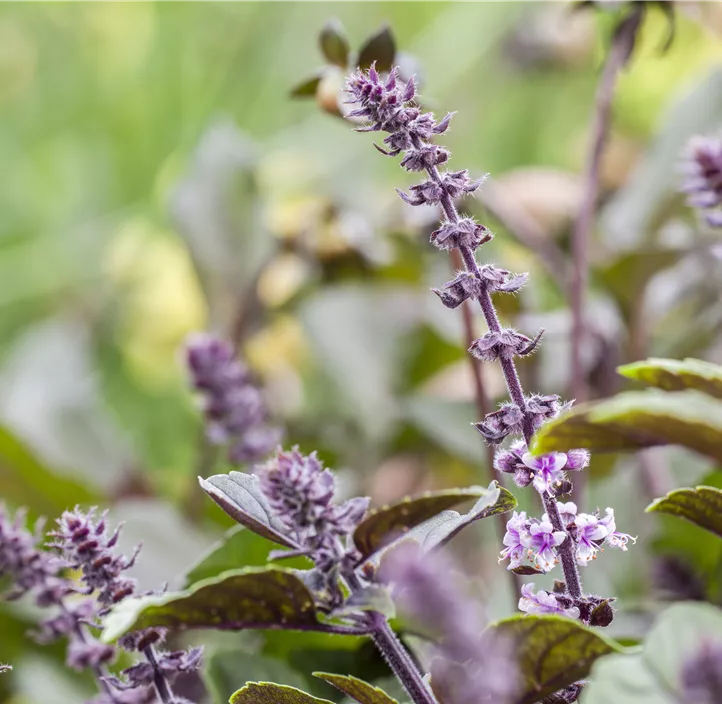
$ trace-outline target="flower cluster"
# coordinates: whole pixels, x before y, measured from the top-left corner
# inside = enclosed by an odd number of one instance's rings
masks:
[[[393,583],[403,611],[437,635],[439,644],[435,649],[436,658],[432,664],[432,685],[440,700],[474,704],[493,702],[500,704],[511,701],[516,691],[517,673],[507,643],[484,632],[485,620],[479,605],[470,599],[458,588],[459,580],[454,577],[456,570],[450,559],[438,551],[422,555],[418,545],[410,541],[396,548],[383,574],[383,578]]]
[[[497,470],[504,473],[513,474],[515,483],[520,487],[525,487],[532,484],[539,493],[553,496],[566,493],[566,471],[579,471],[588,466],[590,457],[588,451],[583,449],[570,450],[566,453],[551,453],[541,456],[534,456],[527,452],[526,443],[522,440],[518,440],[511,443],[508,449],[501,450],[495,454],[494,465]]]
[[[134,564],[138,549],[129,558],[114,552],[120,531],[108,532],[105,512],[99,516],[95,507],[86,513],[77,509],[63,513],[57,524],[57,528],[48,534],[53,553],[39,550],[40,530],[35,536],[24,528],[24,516],[20,513],[13,522],[0,508],[0,576],[8,576],[15,586],[10,596],[18,596],[30,592],[40,607],[56,607],[55,613],[41,622],[37,637],[40,642],[48,643],[64,636],[68,641],[66,660],[68,666],[77,670],[92,669],[103,691],[93,700],[94,704],[143,704],[152,700],[152,694],[159,685],[165,688],[168,701],[181,704],[185,701],[172,695],[169,684],[177,673],[198,668],[201,650],[155,654],[153,645],[162,642],[165,634],[156,628],[130,634],[119,642],[124,649],[143,652],[148,662],[133,666],[123,671],[123,680],[109,676],[105,667],[117,657],[117,649],[98,640],[95,635],[110,607],[135,593],[137,583],[123,573]],[[77,582],[61,576],[64,569],[78,570],[80,574]]]
[[[268,414],[261,392],[253,383],[249,370],[237,359],[230,344],[208,334],[198,334],[191,337],[186,344],[186,358],[192,387],[202,395],[202,406],[206,421],[207,436],[213,444],[229,445],[229,459],[236,464],[260,460],[276,446],[280,438],[279,430],[268,426]]]
[[[352,498],[341,504],[332,503],[335,492],[335,479],[332,472],[325,468],[315,452],[305,457],[296,447],[288,452],[280,451],[268,462],[256,468],[262,490],[272,508],[284,524],[290,535],[314,561],[330,607],[338,606],[342,597],[338,584],[339,572],[355,563],[356,557],[355,550],[349,547],[349,538],[354,529],[365,516],[369,503],[369,498]]]
[[[682,187],[683,192],[688,193],[688,204],[702,211],[705,221],[712,227],[722,227],[722,175],[722,140],[718,137],[705,137],[697,136],[690,141],[683,164],[684,180]]]
[[[440,209],[441,223],[431,236],[431,243],[441,250],[457,249],[465,269],[440,288],[433,290],[447,308],[455,308],[467,301],[477,302],[489,330],[470,345],[469,353],[484,361],[498,361],[511,399],[473,425],[490,445],[498,445],[513,437],[508,449],[498,450],[494,464],[499,471],[512,474],[519,487],[532,484],[539,493],[546,511],[541,520],[515,512],[506,529],[502,557],[510,559],[510,569],[528,572],[547,572],[560,562],[565,578],[553,595],[543,592],[534,595],[531,586],[526,587],[519,608],[537,612],[554,609],[594,625],[609,625],[613,615],[609,599],[584,594],[578,566],[589,564],[604,543],[624,549],[631,537],[616,531],[612,509],[604,516],[578,513],[574,503],[559,503],[556,497],[573,492],[567,473],[581,470],[589,463],[589,453],[582,449],[536,457],[527,451],[537,429],[572,406],[555,395],[525,395],[514,361],[535,351],[542,335],[531,338],[501,325],[491,294],[517,291],[526,282],[527,274],[513,275],[490,264],[479,265],[475,250],[493,237],[491,233],[474,219],[459,214],[454,200],[474,191],[480,184],[470,179],[467,171],[443,171],[438,168],[450,160],[450,152],[431,141],[449,128],[450,114],[437,123],[432,113],[422,113],[415,100],[416,90],[413,79],[402,83],[396,68],[382,78],[373,66],[367,71],[357,71],[346,82],[351,101],[359,106],[348,116],[366,121],[360,131],[389,133],[379,151],[392,157],[403,152],[401,166],[410,171],[426,171],[426,180],[410,189],[410,194],[399,193],[408,205],[435,205]]]
[[[564,543],[567,538],[572,542],[577,565],[584,566],[596,558],[598,552],[605,544],[626,551],[628,542],[637,540],[625,533],[617,532],[613,508],[607,508],[605,516],[601,517],[597,514],[578,513],[576,505],[572,502],[556,504],[563,524],[563,530],[555,530],[547,513],[543,514],[542,519],[528,518],[525,512],[514,512],[507,524],[507,530],[503,541],[506,548],[500,553],[500,560],[510,560],[508,569],[513,570],[528,566],[545,573],[550,571],[559,562],[558,547]]]
[[[695,654],[684,663],[682,670],[682,700],[688,704],[716,704],[722,700],[722,641],[708,641],[702,644],[701,648]]]

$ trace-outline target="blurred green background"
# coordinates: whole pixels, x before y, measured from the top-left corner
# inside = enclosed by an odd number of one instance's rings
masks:
[[[510,269],[532,272],[532,282],[519,297],[499,301],[504,318],[527,333],[547,328],[543,350],[521,368],[528,391],[565,393],[568,387],[570,323],[565,274],[547,263],[568,260],[570,224],[578,211],[596,82],[614,21],[611,11],[571,11],[570,5],[541,3],[248,3],[17,4],[0,5],[0,493],[6,502],[52,518],[74,503],[100,503],[127,522],[123,545],[146,544],[136,573],[145,588],[174,583],[227,524],[197,489],[195,475],[223,467],[205,442],[178,351],[192,330],[210,329],[235,339],[267,390],[270,405],[289,442],[316,450],[338,472],[344,493],[364,492],[381,504],[424,489],[489,482],[486,452],[470,422],[477,421],[459,314],[442,308],[428,290],[449,278],[449,261],[426,244],[435,214],[403,206],[392,189],[410,183],[408,176],[324,107],[334,104],[341,71],[327,73],[320,101],[290,99],[290,90],[323,64],[316,37],[328,18],[338,17],[356,49],[385,23],[421,79],[424,104],[438,112],[459,111],[446,141],[455,156],[451,166],[494,177],[469,208],[498,233],[482,254]],[[619,84],[610,139],[602,170],[602,200],[593,242],[588,311],[593,333],[583,351],[592,396],[604,396],[623,388],[614,365],[651,355],[722,360],[719,250],[677,194],[680,159],[688,137],[722,128],[722,11],[716,3],[680,3],[668,50],[669,18],[658,8],[650,9],[635,53]],[[590,504],[615,505],[620,528],[641,536],[632,570],[624,554],[604,555],[605,570],[588,570],[588,589],[622,597],[625,615],[614,622],[615,635],[639,637],[649,616],[641,596],[654,590],[653,552],[677,554],[704,571],[719,557],[694,530],[644,516],[642,509],[655,492],[701,479],[722,486],[722,476],[697,457],[675,451],[651,451],[643,459],[598,457],[591,467]],[[87,684],[64,671],[60,650],[36,647],[23,633],[33,616],[15,604],[0,611],[0,659],[16,665],[0,682],[3,702],[79,702]],[[197,640],[243,650],[249,678],[264,679],[270,655],[291,661],[295,678],[324,667],[299,656],[310,648],[339,648],[312,636],[198,636]],[[502,568],[494,565],[499,542],[492,524],[461,538],[457,549],[496,618],[515,607]],[[482,371],[491,397],[503,399],[503,379],[491,366]],[[346,660],[370,658],[351,643]],[[246,559],[263,561],[262,546]]]

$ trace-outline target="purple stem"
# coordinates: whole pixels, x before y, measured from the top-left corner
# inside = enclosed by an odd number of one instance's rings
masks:
[[[531,448],[531,443],[534,432],[532,415],[527,408],[522,387],[513,359],[499,358],[509,395],[521,411],[523,415],[522,427],[527,446]],[[497,332],[501,331],[501,325],[490,294],[481,274],[473,252],[469,247],[461,246],[460,250],[466,270],[474,275],[482,284],[479,302],[485,320],[490,331]],[[569,594],[574,598],[580,598],[583,593],[579,574],[576,564],[572,539],[568,536],[559,549],[561,561]],[[426,170],[431,179],[441,186],[440,203],[449,221],[455,223],[459,222],[458,213],[448,192],[443,186],[437,166],[428,166]],[[557,506],[556,498],[544,494],[543,499],[544,505],[554,529],[566,532]],[[412,134],[412,143],[416,149],[422,148],[422,141],[416,136]]]
[[[175,700],[171,688],[164,675],[159,668],[156,656],[152,646],[148,646],[147,648],[143,649],[143,653],[153,669],[154,675],[154,685],[160,699],[163,704],[172,704]]]
[[[438,704],[429,687],[424,683],[423,678],[415,663],[393,631],[384,615],[379,612],[372,611],[367,614],[370,634],[375,644],[389,665],[394,674],[404,687],[415,704]],[[352,571],[343,576],[352,592],[360,590],[362,585],[357,575]]]

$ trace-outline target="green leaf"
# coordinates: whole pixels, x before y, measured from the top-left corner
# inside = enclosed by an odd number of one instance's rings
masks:
[[[285,527],[272,510],[260,487],[258,476],[235,471],[228,474],[215,475],[205,479],[199,476],[199,482],[204,491],[232,518],[250,530],[272,541],[289,548],[298,548],[296,544],[285,535]]]
[[[393,66],[396,53],[395,39],[389,26],[385,25],[376,33],[367,39],[360,50],[357,64],[359,68],[366,69],[370,67],[373,62],[376,62],[376,70],[380,72],[385,72],[390,71]]]
[[[233,694],[230,699],[230,704],[334,704],[326,700],[315,697],[295,688],[266,682],[248,683],[248,684]]]
[[[647,507],[646,512],[659,512],[679,516],[722,537],[722,490],[707,486],[699,486],[695,488],[683,488],[668,493],[665,497],[657,499]]]
[[[183,584],[183,588],[187,588],[196,582],[216,576],[224,572],[242,567],[261,567],[267,565],[269,552],[271,546],[267,539],[241,526],[236,526],[227,532],[223,538],[214,545],[187,571]],[[284,561],[284,567],[302,568],[305,562],[304,558]]]
[[[413,528],[383,550],[391,550],[407,540],[412,540],[420,544],[422,551],[426,552],[446,544],[465,527],[483,518],[509,511],[516,507],[517,503],[513,495],[494,481],[490,484],[485,493],[466,514],[461,514],[453,510],[447,510],[442,512]]]
[[[252,679],[271,680],[280,684],[296,687],[303,687],[305,683],[305,678],[286,663],[278,659],[239,650],[222,650],[213,653],[208,659],[203,674],[204,683],[211,696],[213,704],[227,704],[232,694],[238,690],[239,685]]]
[[[511,645],[521,676],[520,691],[514,700],[514,704],[534,704],[543,698],[587,676],[593,662],[602,656],[623,650],[620,645],[572,619],[553,616],[516,616],[493,624],[489,630]]]
[[[718,638],[722,630],[722,610],[710,605],[696,602],[677,604],[669,608],[659,617],[649,633],[642,651],[623,655],[610,655],[599,660],[594,666],[582,699],[583,704],[675,704],[680,701],[675,694],[679,688],[682,666],[687,659],[694,656],[705,640]]]
[[[319,42],[322,53],[328,62],[344,69],[347,67],[350,48],[343,25],[338,19],[334,18],[326,22],[319,36]]]
[[[698,359],[688,358],[682,361],[666,359],[651,358],[646,360],[621,366],[617,370],[620,374],[628,378],[641,381],[647,384],[661,388],[667,391],[678,391],[688,389],[695,389],[722,400],[722,367]]]
[[[97,503],[98,497],[82,484],[68,477],[56,474],[41,463],[33,453],[16,437],[6,428],[0,427],[0,482],[3,500],[12,506],[26,505],[34,518],[40,515],[57,516],[64,510],[78,504],[86,505]]]
[[[396,700],[387,695],[383,690],[355,677],[319,672],[314,672],[313,675],[329,683],[361,704],[397,704]]]
[[[177,630],[201,628],[216,628],[224,630],[265,629],[312,629],[318,626],[313,597],[303,582],[293,571],[277,568],[255,569],[255,568],[226,572],[218,577],[200,582],[187,591],[173,594],[157,595],[125,600],[113,608],[105,620],[103,635],[105,642],[113,642],[127,632],[155,626],[162,626]]]
[[[405,499],[399,503],[373,510],[357,527],[353,535],[354,542],[365,560],[409,530],[447,509],[469,500],[487,496],[487,490],[481,487],[471,487],[466,489],[455,489],[430,493],[418,497]]]
[[[722,462],[722,404],[699,391],[685,390],[673,394],[648,390],[637,392],[626,392],[609,399],[580,406],[562,417],[543,426],[535,436],[532,451],[538,454],[584,447],[593,452],[632,450],[661,445],[678,444]]]
[[[319,72],[314,76],[301,82],[291,89],[290,94],[292,98],[309,98],[315,96],[318,87],[321,82],[323,76],[323,72]]]

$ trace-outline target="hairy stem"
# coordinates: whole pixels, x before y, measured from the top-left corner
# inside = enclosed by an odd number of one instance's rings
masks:
[[[533,419],[527,408],[521,383],[513,359],[507,358],[499,358],[508,391],[511,398],[521,411],[523,415],[522,427],[527,446],[531,448],[531,443],[534,432]],[[569,592],[572,597],[579,598],[583,594],[581,582],[574,555],[573,540],[568,536],[560,547],[559,553]],[[502,328],[491,295],[485,285],[478,300],[489,330],[497,332]],[[555,530],[566,531],[560,516],[556,499],[545,494],[542,499]],[[469,247],[461,246],[460,251],[466,270],[483,282],[473,251]],[[442,187],[441,205],[449,221],[459,223],[458,213],[448,192]],[[441,186],[442,182],[437,166],[431,166],[426,169],[430,177]],[[421,141],[415,136],[412,141],[417,149],[421,147]]]
[[[629,58],[644,9],[642,2],[621,22],[615,33],[613,42],[604,67],[596,93],[592,137],[584,175],[584,189],[581,207],[573,229],[572,238],[573,265],[570,292],[572,308],[572,332],[571,383],[572,395],[578,400],[585,400],[587,390],[582,361],[582,349],[585,336],[584,315],[585,292],[588,279],[588,247],[598,199],[601,161],[609,131],[612,101],[619,73]]]
[[[385,616],[381,613],[372,611],[367,613],[370,634],[375,644],[389,665],[392,671],[409,695],[415,704],[437,704],[435,697],[425,683],[415,663],[391,628]],[[345,575],[345,579],[352,591],[360,590],[362,585],[357,575],[352,571]]]
[[[143,650],[143,653],[153,669],[154,673],[154,685],[159,698],[163,704],[172,704],[175,700],[169,684],[164,675],[159,669],[153,646],[149,646]]]
[[[474,384],[474,396],[477,412],[481,418],[492,411],[492,402],[487,393],[479,361],[471,355],[467,355]],[[476,338],[472,310],[468,301],[464,301],[461,305],[462,318],[466,348],[468,349]],[[483,443],[486,457],[486,463],[489,483],[497,479],[494,467],[494,452],[490,445]],[[506,532],[506,521],[503,514],[496,514],[495,521],[500,542],[502,541]],[[450,256],[453,266],[458,269],[464,267],[464,261],[459,251],[455,249],[451,251]],[[508,570],[513,595],[518,596],[520,592],[519,576]]]

